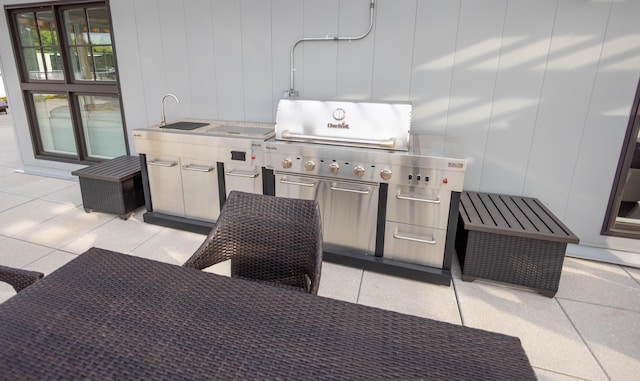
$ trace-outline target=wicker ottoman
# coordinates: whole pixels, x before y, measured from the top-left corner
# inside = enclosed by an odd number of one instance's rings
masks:
[[[463,274],[463,280],[470,281],[480,278],[520,285],[533,288],[545,296],[553,297],[558,289],[567,243],[577,244],[580,240],[538,200],[534,198],[484,193],[463,192],[460,200],[458,227],[455,244]]]
[[[116,214],[122,219],[127,220],[134,210],[145,204],[139,157],[121,156],[79,170],[73,171],[72,174],[78,176],[81,189],[83,204],[86,212],[98,211]]]

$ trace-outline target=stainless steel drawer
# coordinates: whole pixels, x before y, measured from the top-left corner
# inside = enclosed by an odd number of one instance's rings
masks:
[[[187,218],[191,218],[208,221],[216,221],[220,212],[220,206],[216,162],[187,158],[181,158],[181,167],[185,214]]]
[[[388,195],[386,220],[395,222],[432,227],[442,229],[447,228],[451,192],[447,190],[420,188],[390,184]]]
[[[386,225],[383,257],[385,258],[434,267],[441,268],[443,263],[444,252],[446,237],[446,230],[436,229],[420,226],[391,222],[387,222]]]

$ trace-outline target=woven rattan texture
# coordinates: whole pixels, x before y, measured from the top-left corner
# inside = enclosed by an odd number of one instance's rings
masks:
[[[322,260],[322,232],[320,212],[316,201],[284,198],[233,191],[229,196],[217,221],[206,239],[201,246],[183,266],[192,268],[202,269],[226,260],[231,260],[231,276],[248,278],[296,288],[317,294],[320,279]]]
[[[465,277],[475,277],[531,287],[548,296],[554,296],[558,289],[567,245],[556,242],[473,231],[469,231],[464,256],[463,273]]]
[[[0,282],[4,282],[10,284],[14,288],[16,292],[19,292],[32,284],[43,277],[45,275],[43,273],[32,271],[13,268],[4,266],[0,266]]]
[[[243,280],[218,276],[209,273],[98,249],[92,249],[0,305],[0,375],[6,379],[57,379],[236,380],[256,379],[265,380],[414,380],[441,379],[464,380],[534,380],[535,376],[519,340],[513,337],[349,303]]]

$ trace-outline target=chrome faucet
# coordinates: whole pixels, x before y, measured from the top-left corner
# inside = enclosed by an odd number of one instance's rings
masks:
[[[165,99],[168,97],[172,97],[177,101],[175,102],[180,103],[179,99],[173,94],[169,94],[171,93],[164,95],[161,102],[162,110],[162,117],[160,125],[163,126],[167,125],[166,124],[165,109]]]

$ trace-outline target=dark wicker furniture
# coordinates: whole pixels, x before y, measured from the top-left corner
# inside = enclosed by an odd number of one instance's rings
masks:
[[[139,157],[121,156],[116,158],[74,171],[71,174],[78,176],[81,189],[83,204],[86,212],[97,211],[116,214],[122,219],[127,220],[133,211],[145,204]]]
[[[322,261],[322,232],[320,212],[316,201],[284,198],[232,191],[222,209],[219,217],[205,241],[183,266],[201,270],[222,261],[231,260],[231,275],[295,288],[316,294],[319,286]]]
[[[0,306],[0,378],[13,380],[48,379],[243,380],[249,379],[270,380],[414,380],[441,379],[464,380],[534,380],[535,376],[518,338],[321,297],[235,278],[231,278],[94,248],[34,284]]]
[[[10,284],[14,288],[17,293],[21,291],[43,277],[44,275],[43,273],[32,271],[14,268],[0,265],[0,282],[4,282]]]
[[[580,240],[537,199],[533,198],[485,193],[462,192],[459,210],[460,214],[456,240],[456,249],[463,272],[463,280],[470,281],[480,278],[521,285],[533,288],[545,296],[553,297],[557,292],[567,245],[569,243],[577,244]]]

